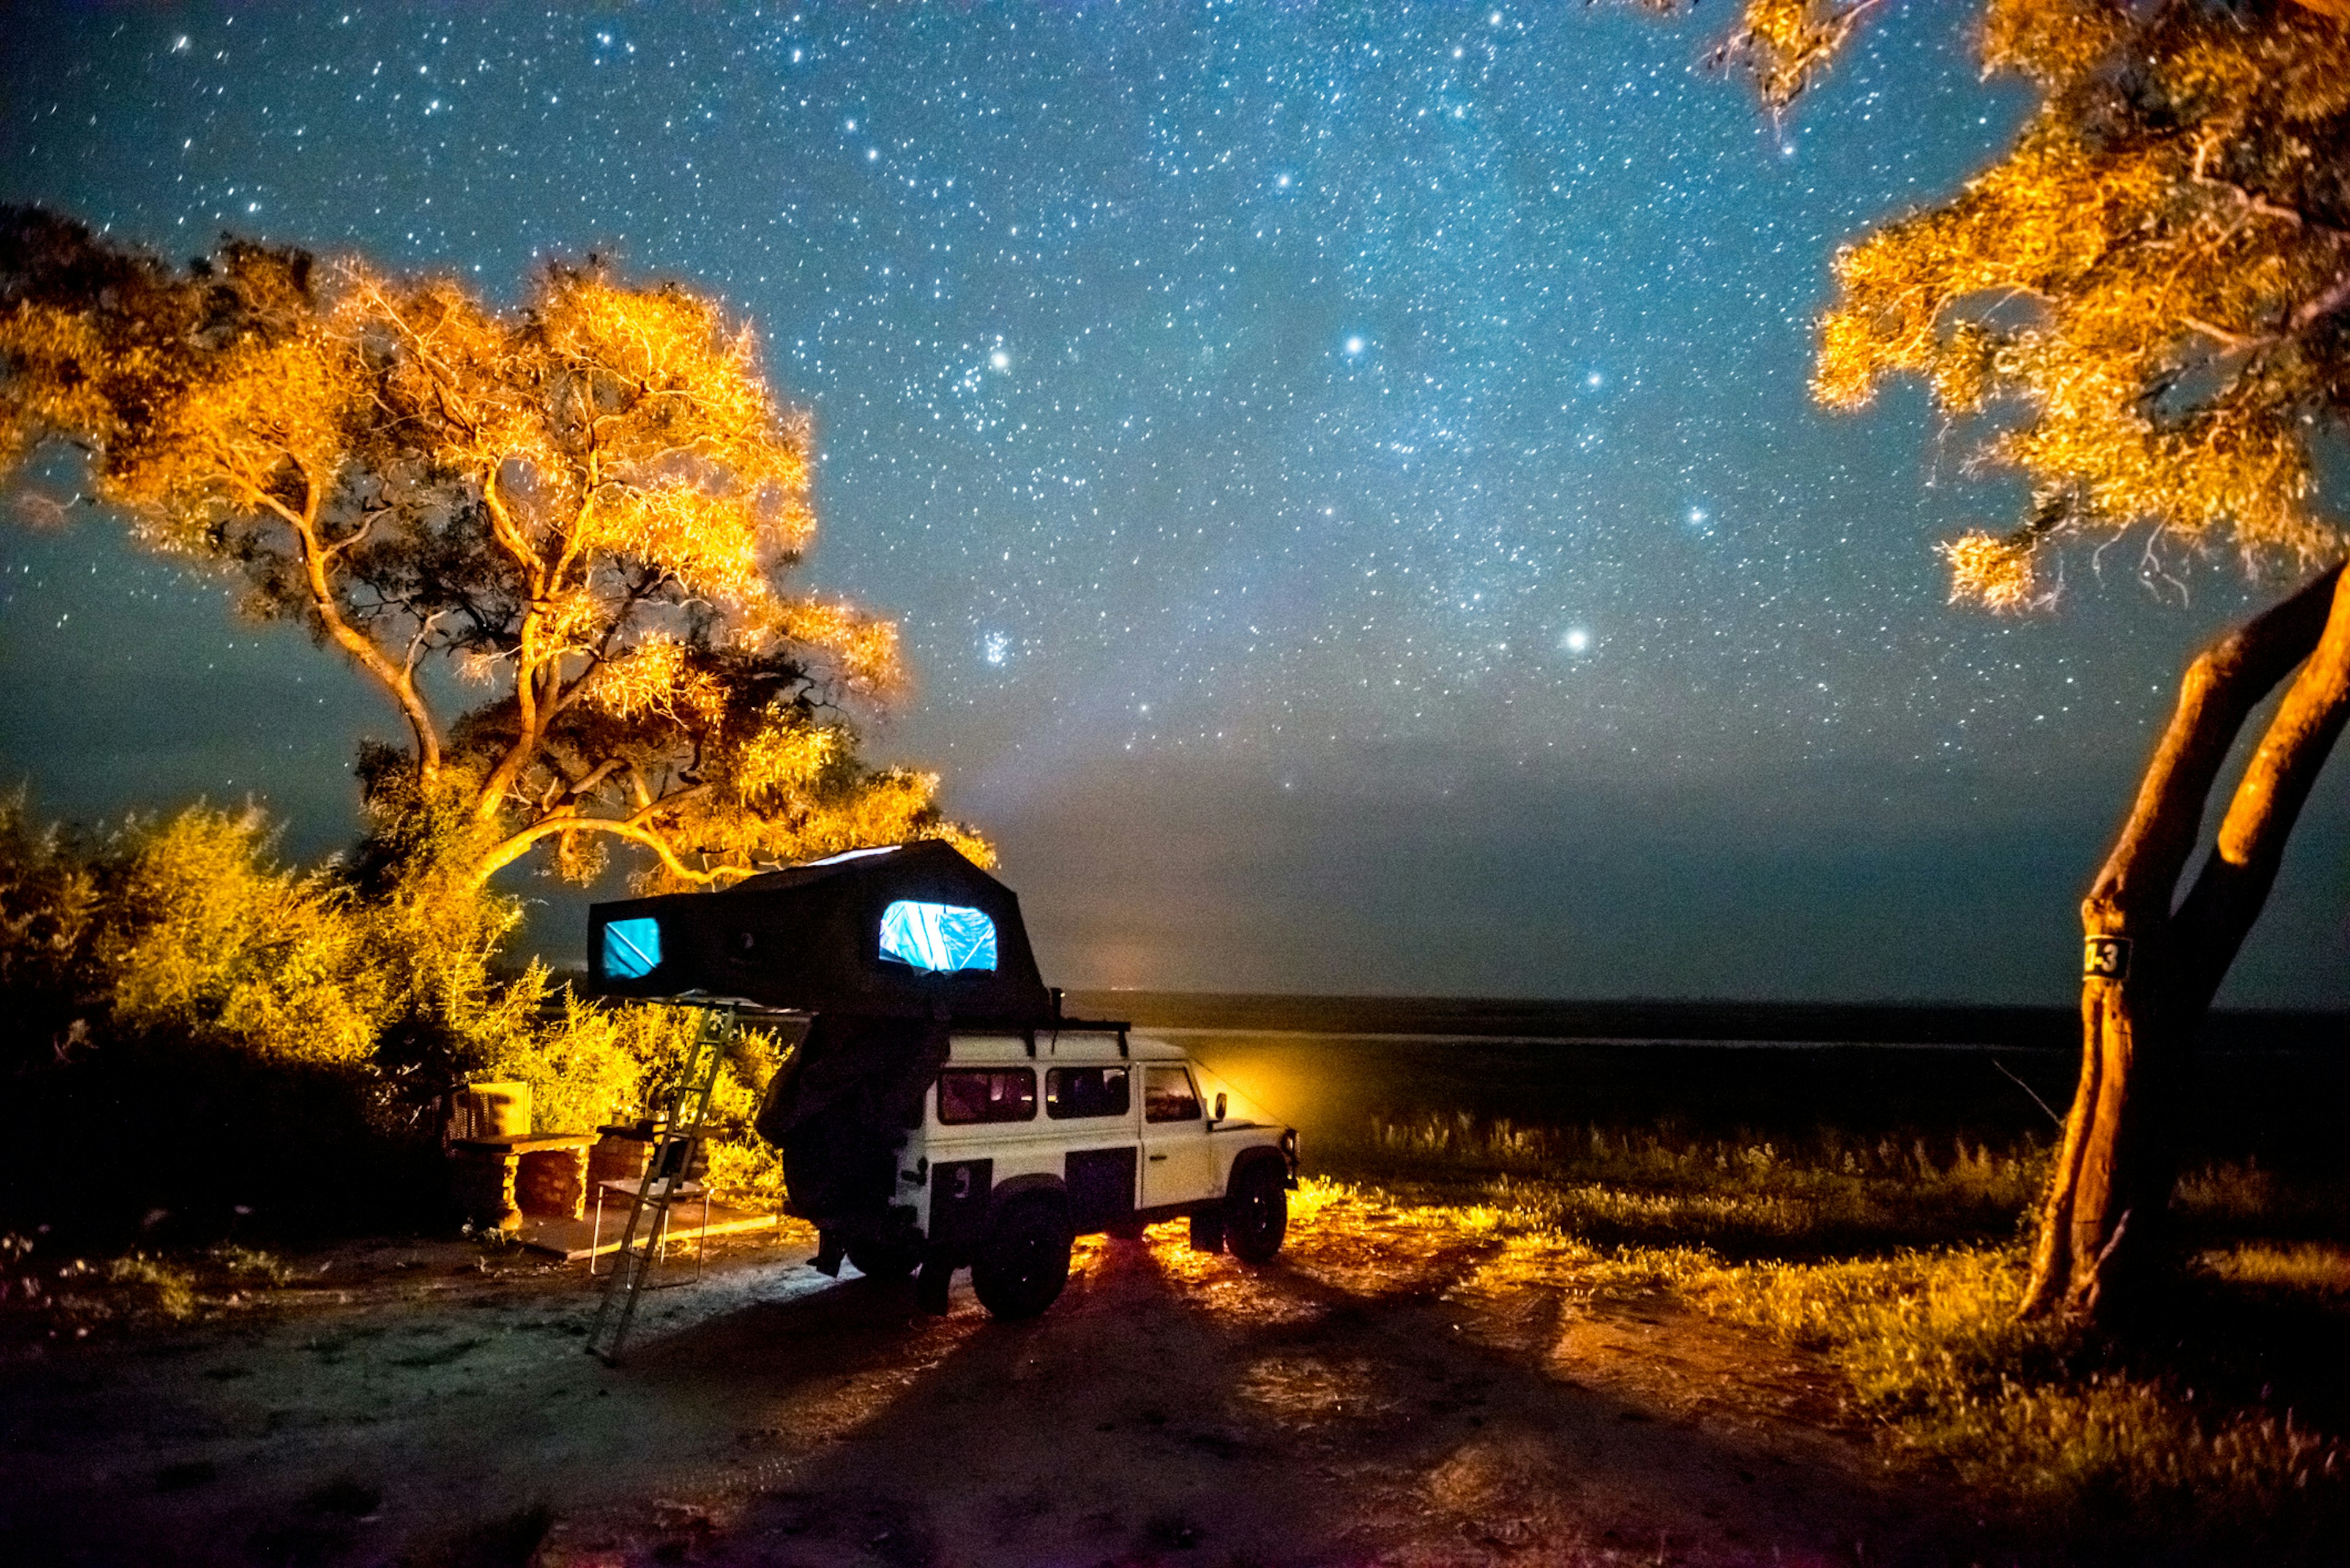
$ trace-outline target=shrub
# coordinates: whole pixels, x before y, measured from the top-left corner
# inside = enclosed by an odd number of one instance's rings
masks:
[[[531,1085],[537,1129],[581,1131],[658,1105],[680,1072],[700,1017],[687,1009],[599,1005],[578,997],[537,963],[501,974],[495,954],[515,924],[516,906],[439,873],[434,833],[378,831],[351,874],[334,864],[301,871],[276,863],[275,831],[262,813],[195,805],[166,820],[133,818],[92,839],[26,829],[21,799],[0,803],[0,1040],[44,1158],[77,1162],[72,1212],[36,1211],[55,1195],[18,1189],[1,1201],[17,1222],[57,1222],[101,1241],[165,1218],[198,1232],[253,1210],[262,1225],[333,1231],[439,1223],[442,1192],[434,1114],[442,1092],[465,1078],[515,1077]],[[780,1051],[771,1035],[747,1033],[730,1053],[712,1102],[712,1181],[723,1197],[768,1199],[779,1189],[779,1167],[747,1127]]]
[[[369,1058],[396,989],[363,913],[328,871],[295,872],[271,863],[276,835],[256,808],[234,815],[199,805],[160,825],[133,820],[119,833],[105,868],[103,918],[89,950],[88,965],[108,980],[109,1022],[125,1031],[177,1034],[247,1050],[266,1060],[317,1065],[360,1065]]]

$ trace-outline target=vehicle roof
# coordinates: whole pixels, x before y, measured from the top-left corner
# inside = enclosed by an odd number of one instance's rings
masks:
[[[1042,1063],[1112,1063],[1128,1059],[1142,1061],[1189,1061],[1186,1053],[1170,1044],[1145,1035],[1128,1033],[1125,1054],[1120,1052],[1118,1031],[1038,1030],[1035,1037],[1034,1060]],[[1018,1034],[956,1032],[951,1036],[951,1061],[958,1064],[1026,1063],[1032,1060],[1027,1037]]]

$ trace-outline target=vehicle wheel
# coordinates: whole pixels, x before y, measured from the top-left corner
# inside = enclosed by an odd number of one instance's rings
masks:
[[[879,1282],[894,1282],[904,1278],[914,1271],[920,1262],[920,1253],[915,1245],[889,1241],[865,1241],[850,1243],[847,1250],[847,1261],[866,1277]]]
[[[1009,1319],[1032,1317],[1045,1311],[1060,1295],[1068,1276],[1072,1236],[1065,1217],[1056,1204],[1034,1199],[1014,1202],[993,1223],[972,1265],[973,1293],[993,1316]]]
[[[1280,1172],[1267,1161],[1245,1166],[1234,1178],[1224,1202],[1224,1226],[1227,1243],[1233,1255],[1253,1264],[1270,1262],[1284,1241],[1287,1217],[1285,1183]]]

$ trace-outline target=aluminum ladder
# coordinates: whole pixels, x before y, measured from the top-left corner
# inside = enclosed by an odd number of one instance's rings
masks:
[[[651,1154],[637,1189],[586,1348],[608,1365],[617,1365],[666,1231],[669,1210],[687,1183],[702,1140],[708,1107],[726,1050],[738,1034],[734,1009],[705,1006],[685,1064],[656,1123]],[[708,1205],[706,1187],[701,1199]]]

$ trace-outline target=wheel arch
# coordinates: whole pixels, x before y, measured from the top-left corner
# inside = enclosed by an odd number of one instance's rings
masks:
[[[1282,1151],[1271,1146],[1256,1145],[1242,1150],[1235,1155],[1226,1177],[1225,1190],[1228,1195],[1233,1185],[1258,1167],[1267,1167],[1280,1178],[1284,1187],[1294,1189],[1295,1184]]]
[[[1063,1177],[1047,1172],[1032,1172],[1009,1178],[994,1185],[989,1193],[989,1212],[991,1216],[1003,1212],[1014,1205],[1026,1202],[1049,1201],[1059,1206],[1066,1219],[1068,1209],[1068,1195]]]

